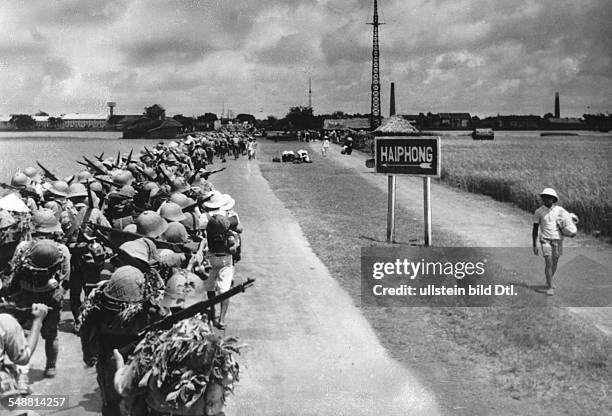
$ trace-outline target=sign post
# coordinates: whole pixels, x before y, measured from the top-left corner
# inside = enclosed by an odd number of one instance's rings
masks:
[[[396,189],[396,178],[393,174],[388,177],[388,201],[387,224],[387,242],[390,243],[394,242],[395,228],[395,211]]]
[[[388,175],[388,192],[387,242],[393,242],[395,226],[396,175],[423,176],[424,209],[424,246],[431,246],[431,220],[430,177],[440,177],[441,166],[440,137],[387,136],[387,137],[375,137],[375,168],[377,173]]]

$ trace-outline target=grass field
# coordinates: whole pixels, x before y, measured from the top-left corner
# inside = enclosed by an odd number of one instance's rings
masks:
[[[612,413],[611,383],[609,376],[612,365],[612,345],[609,337],[601,334],[589,323],[560,308],[393,308],[361,306],[360,289],[360,247],[389,247],[385,242],[386,200],[384,193],[361,179],[351,170],[315,159],[314,164],[284,164],[268,162],[287,144],[263,141],[258,155],[262,172],[278,198],[294,213],[312,248],[333,276],[354,300],[391,356],[421,376],[421,381],[436,393],[448,414],[459,415],[527,414],[532,415],[596,415]],[[422,236],[422,222],[410,220],[413,216],[398,206],[396,230],[398,236]],[[448,232],[434,230],[439,246],[462,246],[461,239]],[[399,244],[410,245],[413,240],[409,238]]]
[[[559,205],[580,216],[580,230],[610,237],[612,232],[612,136],[583,136],[549,137],[519,136],[496,137],[494,141],[474,141],[468,138],[444,136],[442,140],[442,181],[468,191],[488,195],[498,200],[513,203],[526,211],[533,212],[542,203],[537,196],[545,186],[554,188],[560,196]]]

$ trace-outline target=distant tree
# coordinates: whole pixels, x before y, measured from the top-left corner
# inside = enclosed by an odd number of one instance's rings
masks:
[[[246,122],[252,125],[255,125],[256,121],[256,118],[253,116],[254,115],[241,113],[242,114],[238,114],[236,117],[237,120],[242,123]]]
[[[554,115],[553,114],[549,112],[550,113],[546,113],[543,117],[545,119],[555,118],[554,117]]]
[[[188,130],[192,130],[196,125],[196,119],[192,117],[186,117],[181,114],[180,114],[173,116],[174,117],[172,118],[182,124],[184,128]]]
[[[218,120],[218,118],[216,114],[207,112],[203,115],[197,117],[198,121],[202,121],[208,123],[213,123]]]
[[[335,111],[331,114],[331,118],[336,119],[341,119],[346,117],[346,114],[342,111]]]
[[[10,120],[9,122],[16,126],[18,130],[19,129],[29,129],[35,127],[36,123],[34,119],[29,115],[25,114],[19,114],[17,115],[13,115]]]
[[[288,113],[285,118],[290,124],[291,128],[299,130],[303,130],[315,128],[314,121],[313,111],[311,107],[295,106],[297,107],[291,107]]]
[[[55,128],[60,126],[62,122],[62,121],[61,117],[49,117],[49,118],[48,122],[50,127]]]
[[[34,115],[37,116],[49,116],[49,114],[41,110],[40,110]]]

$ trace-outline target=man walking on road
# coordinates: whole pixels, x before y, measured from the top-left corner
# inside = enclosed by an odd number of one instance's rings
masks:
[[[562,254],[562,237],[558,225],[558,219],[568,213],[561,207],[554,204],[558,201],[558,196],[555,190],[551,188],[546,188],[540,194],[544,205],[535,210],[532,233],[533,251],[535,255],[539,255],[537,242],[539,233],[539,239],[542,249],[542,254],[545,260],[545,272],[547,287],[547,295],[551,296],[554,295],[553,277],[556,271],[559,258]]]

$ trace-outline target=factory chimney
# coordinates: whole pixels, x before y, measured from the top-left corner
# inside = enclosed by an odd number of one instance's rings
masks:
[[[389,116],[392,116],[396,114],[395,105],[395,93],[394,82],[391,82],[390,87],[390,107]]]
[[[557,91],[555,94],[555,108],[554,117],[556,118],[560,118],[560,109],[559,98],[559,94]]]

